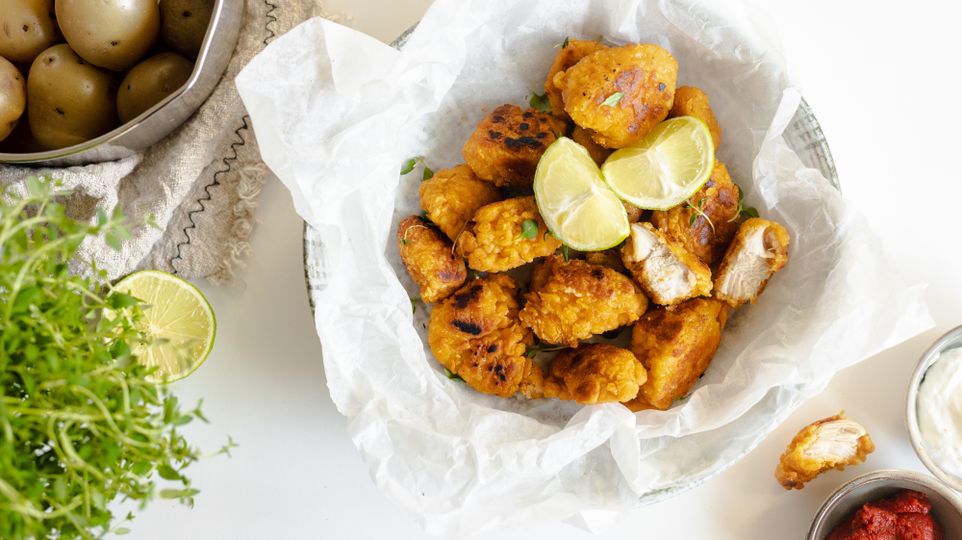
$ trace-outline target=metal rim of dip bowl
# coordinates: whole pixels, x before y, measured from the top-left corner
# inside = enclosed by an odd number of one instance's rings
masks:
[[[962,325],[951,330],[937,340],[922,356],[910,380],[906,403],[906,425],[911,443],[918,457],[930,472],[947,485],[958,492],[962,492],[962,478],[944,470],[929,454],[920,431],[918,416],[918,395],[920,386],[924,379],[927,372],[938,359],[941,353],[945,351],[962,347]]]
[[[824,540],[835,527],[866,503],[890,496],[904,489],[909,489],[925,493],[933,507],[932,514],[943,530],[945,538],[962,538],[962,501],[955,492],[935,478],[920,472],[896,469],[884,469],[862,475],[844,484],[828,497],[818,511],[807,536],[807,540]]]
[[[97,137],[69,147],[45,151],[26,153],[10,153],[0,152],[0,164],[39,166],[66,166],[81,165],[118,160],[127,157],[156,143],[178,128],[203,104],[216,87],[228,65],[238,39],[243,18],[244,2],[240,0],[215,0],[208,28],[200,50],[194,62],[194,68],[187,82],[164,99],[133,119]]]

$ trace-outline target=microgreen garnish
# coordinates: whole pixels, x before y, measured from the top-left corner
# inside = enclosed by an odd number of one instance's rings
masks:
[[[537,238],[538,232],[539,227],[536,221],[532,219],[527,219],[522,222],[521,231],[521,236],[527,239],[532,240]]]
[[[624,93],[620,92],[616,92],[607,98],[601,105],[613,108],[620,103],[624,96]]]
[[[421,301],[422,300],[418,297],[410,297],[410,299],[412,310],[412,314],[417,312],[417,303]]]
[[[555,48],[566,49],[570,42],[570,37],[566,37],[562,43],[555,45]]]
[[[542,94],[532,93],[532,94],[529,100],[529,103],[531,107],[539,111],[548,113],[552,112],[551,104],[547,94]]]
[[[687,200],[687,205],[692,211],[689,220],[689,226],[693,226],[698,216],[701,216],[710,226],[714,234],[715,231],[715,227],[712,221],[704,211],[704,206],[707,200],[708,199],[703,197],[699,201],[697,207],[691,204],[691,200]]]
[[[461,376],[456,374],[452,372],[448,369],[444,368],[445,375],[448,379],[458,381],[464,382],[464,380]]]
[[[570,254],[568,246],[563,244],[561,248],[562,256],[565,261],[569,261],[570,259]]]
[[[430,179],[434,176],[434,172],[428,167],[425,164],[424,170],[422,174],[422,181],[425,181]]]
[[[528,358],[534,358],[538,353],[545,352],[555,352],[563,350],[565,347],[560,345],[542,344],[530,346],[526,349],[525,356]]]
[[[744,207],[744,194],[739,185],[735,185],[739,192],[738,199],[738,207],[732,218],[727,221],[730,223],[736,221],[739,219],[758,218],[760,213],[753,207]]]
[[[404,176],[412,172],[414,169],[417,163],[420,158],[415,157],[407,160],[402,166],[400,171],[400,175]]]

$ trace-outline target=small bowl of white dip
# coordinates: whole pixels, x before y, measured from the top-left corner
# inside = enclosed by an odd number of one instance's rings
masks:
[[[962,492],[962,325],[952,330],[937,340],[922,356],[911,380],[908,393],[906,416],[907,426],[912,444],[921,461],[939,479],[957,491]]]

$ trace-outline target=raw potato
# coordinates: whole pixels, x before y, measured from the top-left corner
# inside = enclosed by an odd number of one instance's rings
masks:
[[[160,24],[159,8],[156,0],[56,0],[56,13],[61,30],[72,49],[85,60],[95,65],[116,71],[126,70],[138,62],[156,41]]]
[[[173,49],[190,58],[196,58],[205,37],[212,14],[215,0],[160,0],[161,24],[161,35],[164,43]]]
[[[26,85],[23,77],[18,69],[14,65],[4,58],[0,56],[0,141],[4,140],[15,128],[25,109],[26,103]]]
[[[0,55],[11,62],[22,63],[30,63],[42,52],[59,40],[59,33],[54,13],[54,0],[0,0]]]
[[[67,44],[60,44],[45,50],[32,64],[27,80],[28,116],[31,130],[40,144],[49,150],[78,144],[103,134],[116,125],[116,82],[113,74],[85,62],[71,50]]]
[[[177,54],[168,52],[158,54],[142,62],[131,69],[121,83],[117,98],[117,111],[121,122],[126,123],[161,101],[184,84],[190,77],[194,65],[190,61]]]

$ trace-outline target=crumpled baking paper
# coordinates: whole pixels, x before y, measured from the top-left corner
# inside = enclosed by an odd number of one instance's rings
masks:
[[[608,527],[623,511],[659,500],[703,482],[748,452],[805,399],[819,392],[834,373],[931,327],[921,285],[909,286],[892,272],[875,235],[819,172],[806,168],[781,137],[800,103],[765,21],[749,8],[728,1],[723,5],[691,0],[437,0],[401,52],[347,28],[320,19],[307,22],[274,42],[243,71],[236,81],[254,124],[264,160],[291,191],[298,212],[322,236],[328,283],[318,299],[316,320],[331,397],[349,421],[350,433],[380,490],[418,514],[430,534],[461,535],[509,524],[566,519],[594,531]],[[725,135],[719,154],[761,215],[783,222],[792,234],[791,262],[755,305],[740,309],[732,318],[717,358],[689,398],[669,410],[632,413],[620,405],[585,407],[556,402],[485,397],[446,377],[426,348],[426,308],[411,309],[417,291],[400,264],[393,234],[399,218],[418,212],[418,171],[399,179],[400,164],[419,155],[435,170],[462,163],[461,147],[485,112],[503,103],[525,104],[533,90],[539,92],[558,45],[568,36],[623,42],[655,42],[669,49],[680,62],[679,82],[707,90]]]

